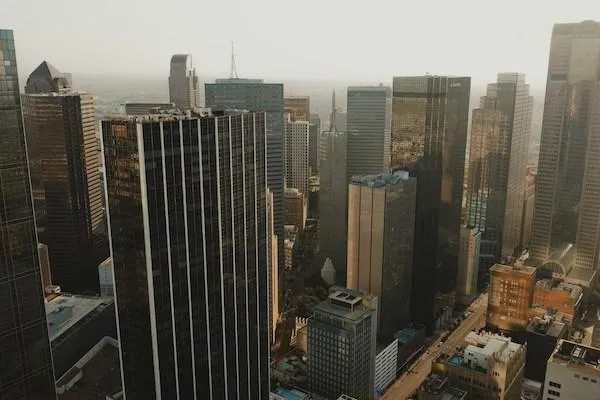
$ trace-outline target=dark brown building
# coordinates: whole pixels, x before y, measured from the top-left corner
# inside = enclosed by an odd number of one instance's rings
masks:
[[[97,148],[93,98],[91,94],[73,92],[68,88],[61,88],[59,92],[22,95],[24,121],[28,147],[30,151],[32,182],[40,242],[45,243],[48,247],[53,283],[60,285],[63,290],[71,292],[97,292],[99,287],[97,267],[109,254],[102,202],[101,177],[100,172],[101,160]]]

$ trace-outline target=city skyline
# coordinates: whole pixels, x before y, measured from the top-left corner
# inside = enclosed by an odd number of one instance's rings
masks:
[[[525,73],[533,87],[543,86],[546,78],[549,37],[553,23],[584,20],[600,15],[600,6],[587,0],[573,0],[566,8],[557,0],[548,1],[543,6],[511,0],[504,1],[491,18],[485,5],[471,0],[463,0],[451,3],[436,1],[434,15],[430,14],[431,4],[411,3],[409,13],[402,12],[401,6],[381,0],[372,1],[367,8],[345,3],[308,0],[293,16],[298,20],[310,20],[312,26],[324,27],[307,32],[287,30],[288,18],[270,18],[281,6],[272,0],[258,0],[250,4],[238,2],[234,5],[213,5],[215,14],[227,11],[230,21],[227,32],[218,38],[211,34],[216,28],[216,21],[190,25],[167,21],[166,28],[171,35],[154,35],[151,30],[156,24],[164,25],[162,7],[148,7],[143,11],[147,15],[142,26],[131,24],[126,17],[139,11],[135,3],[109,1],[105,6],[91,9],[89,5],[71,0],[62,0],[62,6],[69,9],[74,18],[71,24],[55,24],[48,16],[50,5],[29,7],[28,2],[9,0],[10,6],[5,8],[0,23],[12,27],[22,49],[18,59],[23,71],[32,70],[39,61],[39,48],[45,48],[44,58],[62,60],[60,68],[76,73],[116,73],[168,75],[168,66],[162,61],[177,52],[192,53],[199,75],[228,76],[230,71],[231,41],[235,41],[237,67],[240,77],[260,76],[269,79],[282,79],[299,77],[341,78],[347,80],[379,81],[394,75],[418,75],[426,72],[457,75],[474,73],[473,80],[478,83],[492,80],[497,71],[519,71]],[[69,46],[61,47],[54,44],[62,42],[72,43],[74,34],[84,43],[118,43],[123,35],[136,45],[136,52],[121,52],[118,46],[109,46],[100,51],[93,44],[70,53]],[[344,40],[336,40],[336,46],[332,46],[328,29],[332,16],[341,16],[343,12],[346,25],[366,24],[365,30],[345,30]],[[120,30],[110,31],[89,29],[90,21],[103,18],[121,26]],[[185,7],[190,14],[203,9],[183,0],[176,0],[168,6],[174,9]],[[399,52],[386,51],[389,46],[397,47],[398,38],[412,38],[417,31],[422,32],[419,40],[400,40],[403,50]],[[312,52],[300,59],[295,51],[308,42],[313,42]],[[421,15],[427,15],[427,22],[437,27],[430,32],[423,31]],[[248,26],[247,21],[267,19],[270,23]],[[324,70],[323,59],[337,60]],[[272,32],[287,31],[285,41]],[[456,47],[461,41],[471,41],[471,46]],[[355,48],[360,48],[363,56],[355,58]],[[116,16],[111,10],[116,7],[121,11]],[[118,64],[107,60],[122,59]],[[436,50],[424,52],[424,48]]]

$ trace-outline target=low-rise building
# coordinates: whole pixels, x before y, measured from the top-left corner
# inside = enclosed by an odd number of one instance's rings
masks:
[[[550,309],[554,309],[555,311],[569,315],[573,318],[576,314],[582,302],[583,296],[583,290],[580,286],[568,283],[559,279],[542,279],[537,281],[534,290],[532,305],[533,307],[540,306]]]
[[[394,339],[390,344],[377,346],[377,353],[375,361],[375,394],[379,396],[383,394],[388,387],[394,382],[397,376],[398,339]]]
[[[448,356],[443,355],[436,361],[437,369],[441,369],[448,377],[450,384],[458,386],[468,391],[471,400],[519,400],[524,372],[526,356],[526,346],[513,342],[507,337],[483,331],[478,333],[470,332],[465,339],[466,347]]]
[[[284,225],[284,250],[285,270],[291,270],[295,263],[295,256],[296,244],[298,240],[298,227],[294,225]]]
[[[560,340],[547,363],[543,399],[548,400],[572,399],[583,400],[597,400],[600,396],[600,349],[581,345],[567,340]]]
[[[397,370],[399,371],[408,364],[424,346],[426,330],[425,326],[416,324],[412,326],[402,329],[395,334],[395,337],[398,341],[398,353],[397,362],[398,366]]]
[[[417,393],[417,400],[467,400],[469,399],[467,391],[451,385],[446,376],[434,373],[431,373],[420,386]]]
[[[286,188],[284,195],[284,225],[296,225],[300,234],[304,230],[307,217],[307,206],[306,195],[295,188]]]

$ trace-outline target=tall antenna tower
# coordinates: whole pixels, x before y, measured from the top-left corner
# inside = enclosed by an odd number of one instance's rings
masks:
[[[233,79],[237,79],[239,78],[238,75],[235,62],[234,42],[232,40],[231,45],[231,63],[230,78]]]

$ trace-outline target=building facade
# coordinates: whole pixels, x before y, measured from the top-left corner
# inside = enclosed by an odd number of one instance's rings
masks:
[[[373,294],[379,298],[378,335],[386,341],[391,340],[395,332],[404,327],[410,320],[411,287],[412,283],[414,227],[416,191],[417,182],[404,171],[393,174],[368,175],[361,177],[354,177],[349,187],[348,212],[347,287]]]
[[[13,30],[0,29],[0,58],[2,65],[0,72],[0,198],[4,205],[0,210],[0,297],[4,306],[0,328],[0,365],[0,392],[5,400],[44,400],[56,398],[52,360],[45,312],[32,198],[27,155],[22,120],[18,75]]]
[[[286,188],[285,192],[284,203],[285,208],[284,211],[284,217],[285,225],[295,225],[300,233],[303,232],[307,216],[307,206],[306,197],[298,189]]]
[[[170,63],[169,88],[169,101],[181,109],[190,109],[200,107],[201,97],[199,83],[195,68],[192,65],[192,58],[190,54],[176,54],[172,56]]]
[[[322,148],[319,175],[320,179],[319,202],[319,251],[323,258],[329,257],[337,271],[336,284],[345,285],[347,281],[346,271],[347,241],[348,182],[347,167],[347,135],[342,131],[338,131],[334,125],[328,132],[323,132],[321,139]],[[335,110],[335,92],[332,99],[332,109]]]
[[[125,394],[129,398],[152,399],[265,399],[269,392],[269,257],[266,172],[266,122],[264,113],[219,114],[187,117],[183,114],[162,115],[158,117],[125,117],[102,122],[112,252],[115,278],[116,298]]]
[[[128,102],[124,104],[125,110],[125,114],[130,115],[146,115],[151,113],[155,110],[170,110],[175,108],[175,104],[173,103],[142,102]]]
[[[390,160],[389,146],[390,142],[391,90],[388,86],[350,86],[347,91],[347,149],[347,174],[349,180],[355,175],[363,175],[385,173],[389,172]]]
[[[284,112],[290,114],[291,120],[292,122],[296,122],[301,121],[306,122],[310,121],[310,98],[307,96],[291,96],[284,98]]]
[[[24,122],[28,148],[31,152],[33,161],[31,171],[34,190],[38,193],[36,206],[43,210],[44,218],[37,221],[40,241],[48,245],[50,264],[54,283],[60,285],[64,291],[99,293],[98,265],[109,256],[108,242],[105,221],[100,170],[101,164],[101,155],[97,150],[93,95],[73,91],[66,86],[60,92],[30,93],[22,96]],[[39,81],[39,71],[44,62],[35,72]]]
[[[310,175],[313,176],[318,175],[319,171],[319,155],[321,139],[321,122],[320,118],[318,114],[310,114],[309,139],[309,159]]]
[[[334,399],[343,394],[348,394],[360,399],[369,399],[373,397],[375,381],[375,359],[376,355],[375,340],[377,321],[377,298],[364,294],[359,291],[340,288],[333,289],[327,299],[315,307],[313,315],[308,322],[308,382],[310,390],[329,399]]]
[[[557,345],[554,351],[548,360],[544,384],[544,391],[543,395],[544,399],[556,400],[561,399],[571,399],[592,400],[598,398],[598,384],[600,380],[599,359],[600,361],[600,350],[565,340],[560,340]]]
[[[267,128],[267,185],[273,194],[274,202],[274,221],[275,235],[279,238],[284,238],[284,205],[285,161],[285,132],[283,84],[269,84],[260,79],[217,79],[215,83],[205,85],[205,103],[207,107],[217,110],[230,109],[247,110],[253,112],[266,112]],[[284,258],[283,240],[278,240],[278,257],[280,272],[285,263]],[[283,280],[283,273],[280,273],[280,293],[285,293],[285,288]]]
[[[450,291],[454,289],[458,259],[464,174],[470,91],[470,77],[429,76],[394,77],[391,132],[391,165],[393,170],[403,169],[409,171],[411,175],[417,178],[417,208],[416,215],[414,265],[418,265],[413,274],[413,318],[431,328],[433,324],[434,295],[438,291]]]
[[[456,289],[456,302],[463,305],[469,305],[477,294],[477,287],[479,264],[481,237],[481,232],[476,228],[472,226],[462,226],[459,247],[459,254]]]
[[[555,252],[560,252],[571,243],[576,247],[576,254],[573,267],[583,280],[589,282],[597,269],[600,239],[600,175],[595,171],[600,165],[600,133],[596,122],[600,116],[600,89],[598,82],[600,75],[600,22],[585,21],[578,23],[555,24],[552,32],[545,97],[545,103],[541,137],[533,228],[530,249],[531,257],[543,262]]]
[[[286,188],[293,188],[298,190],[306,197],[308,197],[310,172],[309,161],[309,133],[310,123],[307,121],[292,121],[291,118],[286,122],[285,153],[285,184]]]
[[[513,265],[495,264],[490,270],[490,277],[488,301],[487,324],[498,328],[504,331],[518,331],[526,329],[529,320],[529,308],[531,307],[535,285],[536,272],[535,268],[523,265],[518,261]]]
[[[529,249],[532,231],[535,202],[535,195],[537,175],[537,170],[533,167],[528,167],[527,175],[525,181],[522,218],[521,237],[521,245],[523,249]]]
[[[529,93],[529,85],[525,83],[525,75],[517,73],[498,73],[497,82],[488,85],[486,96],[481,97],[480,108],[473,110],[469,158],[469,176],[467,186],[467,222],[482,231],[481,254],[480,266],[485,270],[503,257],[514,256],[516,251],[521,249],[521,231],[523,220],[523,205],[527,172],[528,147],[530,139],[533,98]]]

